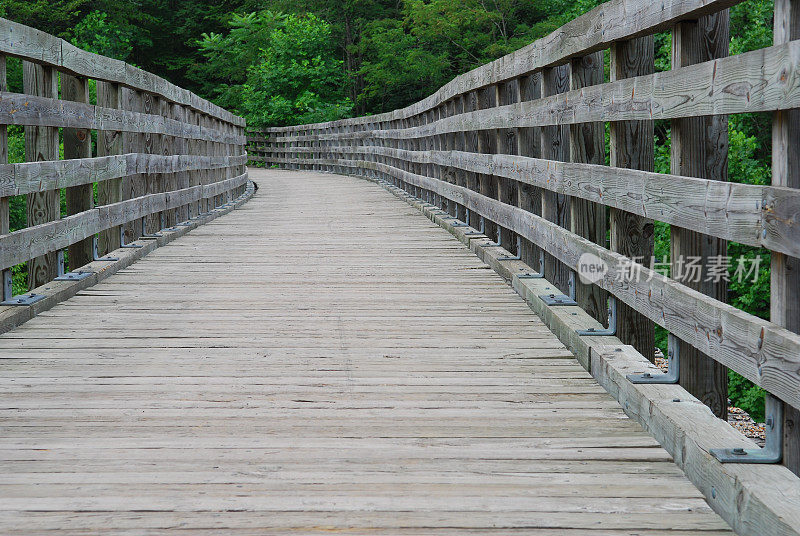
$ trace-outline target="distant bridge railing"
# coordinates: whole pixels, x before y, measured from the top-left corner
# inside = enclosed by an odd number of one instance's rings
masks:
[[[11,21],[0,18],[0,248],[3,305],[29,305],[44,297],[41,291],[15,297],[12,287],[12,267],[27,262],[29,289],[36,289],[56,279],[78,279],[91,273],[78,269],[116,249],[142,247],[131,243],[142,238],[156,238],[159,231],[181,224],[187,227],[205,220],[210,210],[244,194],[247,182],[244,120],[159,77],[118,60],[83,51],[61,39]],[[7,125],[25,126],[25,162],[8,164]],[[26,227],[9,232],[9,206],[13,196],[26,196]],[[7,89],[7,58],[22,59],[24,93],[10,93]],[[66,214],[61,215],[61,190],[66,196]],[[92,131],[96,131],[96,153],[93,153]],[[65,258],[72,273],[65,276]],[[65,160],[59,159],[61,141]]]
[[[389,182],[430,202],[488,236],[535,268],[606,327],[609,302],[613,311],[611,333],[653,360],[655,324],[671,333],[671,376],[721,417],[728,411],[727,369],[735,371],[767,390],[767,449],[752,454],[727,453],[739,461],[768,461],[776,452],[793,472],[800,472],[800,216],[800,40],[800,0],[776,0],[775,46],[728,57],[729,25],[727,9],[737,0],[616,0],[600,6],[531,45],[460,76],[423,101],[393,112],[332,122],[252,131],[248,140],[250,159],[267,165],[356,175]],[[771,251],[771,321],[763,320],[726,304],[726,278],[691,280],[666,277],[649,262],[654,254],[654,219],[671,225],[672,275],[680,274],[687,257],[698,258],[704,265],[726,259],[728,240]],[[771,186],[727,182],[727,114],[773,112],[773,176]],[[654,173],[654,120],[668,120],[671,128],[671,174]],[[672,70],[654,72],[654,33],[672,31]],[[589,254],[609,268],[594,284],[575,277]],[[610,161],[606,161],[605,126],[610,125]],[[610,80],[604,76],[604,50],[610,53]],[[728,511],[727,519],[740,529],[742,521]]]

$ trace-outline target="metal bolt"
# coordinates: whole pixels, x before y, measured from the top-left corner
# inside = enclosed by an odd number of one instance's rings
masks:
[[[675,398],[671,401],[675,402],[679,402],[682,400],[678,398]]]
[[[649,373],[644,373],[642,376],[645,378],[650,378],[653,376]]]
[[[744,448],[734,448],[733,450],[732,448],[732,453],[736,455],[745,455],[746,453]]]

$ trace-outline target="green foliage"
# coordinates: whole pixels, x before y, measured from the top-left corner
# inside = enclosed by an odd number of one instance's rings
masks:
[[[336,59],[330,42],[331,26],[313,14],[301,15],[286,15],[263,11],[240,16],[235,14],[230,22],[231,30],[227,35],[204,34],[201,49],[209,61],[197,70],[209,78],[213,76],[219,83],[216,89],[219,102],[243,113],[252,125],[283,125],[332,120],[348,116],[353,104],[344,95],[345,74],[342,60]]]
[[[72,44],[82,49],[113,58],[125,60],[130,56],[133,50],[131,28],[112,23],[107,13],[96,11],[92,11],[83,18],[75,27],[73,31]]]

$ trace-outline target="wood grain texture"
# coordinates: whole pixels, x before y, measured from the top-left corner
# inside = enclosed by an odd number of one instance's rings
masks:
[[[622,121],[610,123],[610,165],[618,168],[635,169],[654,172],[654,121]],[[610,211],[610,245],[611,250],[648,264],[654,253],[654,222],[639,211],[630,211],[617,207]],[[654,37],[646,36],[637,39],[615,43],[611,50],[611,81],[654,73]],[[618,337],[626,344],[631,345],[651,362],[655,360],[655,330],[653,322],[627,304],[617,303]],[[709,229],[709,218],[707,211],[700,219],[697,228]],[[680,189],[680,196],[691,196],[686,190]],[[676,187],[681,181],[673,181]],[[681,207],[680,211],[685,213],[686,209]],[[749,231],[752,236],[754,227]],[[729,221],[725,226],[730,228]]]
[[[542,128],[542,154],[544,158],[556,161],[568,161],[570,152],[569,126],[559,125],[553,125]],[[563,194],[546,190],[542,192],[542,217],[560,226],[568,229],[571,224],[571,197]],[[571,65],[568,64],[544,70],[542,76],[542,96],[545,98],[569,91],[571,76]],[[571,295],[570,282],[570,276],[571,270],[546,252],[544,276],[565,294]]]
[[[87,129],[64,128],[63,135],[64,159],[79,159],[92,157],[92,145],[91,132]],[[90,210],[94,205],[93,182],[79,185],[67,187],[65,191],[67,216]],[[87,79],[61,74],[61,98],[66,101],[71,101],[85,103],[89,103],[89,88]],[[93,260],[93,247],[91,237],[68,246],[68,269],[72,270],[83,266]]]
[[[163,248],[2,337],[0,348],[16,357],[0,363],[0,415],[4,431],[0,444],[0,524],[17,535],[55,530],[87,534],[126,532],[254,533],[453,534],[478,533],[550,536],[660,534],[722,536],[730,531],[654,440],[633,423],[506,283],[446,233],[377,186],[356,179],[311,173],[253,170],[260,191],[246,206]],[[101,331],[108,337],[92,339],[93,352],[85,335]],[[51,335],[64,343],[53,353]],[[315,219],[302,215],[311,206]]]
[[[770,265],[771,281],[770,320],[794,332],[800,332],[800,258],[773,252]],[[800,110],[788,110],[776,113],[773,119],[772,144],[772,184],[795,189],[800,188]],[[784,449],[783,464],[796,474],[800,476],[800,406],[784,405]],[[775,5],[774,28],[774,43],[778,45],[800,37],[800,4],[795,0],[776,0]]]
[[[225,121],[245,126],[245,121],[214,104],[168,82],[162,78],[117,60],[81,50],[68,42],[39,30],[0,17],[0,52],[25,59],[35,63],[58,68],[63,72],[84,78],[90,78],[100,81],[122,84],[135,89],[156,93],[173,102],[177,102],[216,116]]]
[[[0,235],[7,234],[10,229],[10,200],[8,195],[0,194]],[[8,148],[7,125],[0,125],[0,169],[8,163]],[[7,90],[7,64],[5,55],[0,54],[0,92]],[[6,277],[11,275],[4,270],[0,270],[0,285],[3,285]],[[0,171],[0,182],[5,179],[6,173]],[[3,296],[4,300],[12,296]],[[5,294],[4,288],[0,294]]]
[[[602,122],[575,124],[569,126],[569,160],[575,162],[605,165],[605,130]],[[571,205],[570,216],[570,229],[576,234],[606,247],[608,229],[605,205],[574,197],[570,201]],[[570,87],[574,90],[603,83],[603,52],[599,52],[573,60],[571,64],[571,80]],[[608,326],[608,294],[596,285],[583,283],[577,277],[575,293],[577,304],[603,325]]]
[[[709,117],[682,118],[671,122],[671,171],[676,174],[726,181],[728,174],[728,134],[727,115],[717,115]],[[727,241],[718,238],[673,226],[671,230],[671,250],[672,276],[688,286],[720,301],[727,301],[727,284],[724,278],[716,281],[708,277],[705,268],[698,282],[687,276],[686,263],[691,259],[698,259],[702,267],[708,266],[716,256],[727,256]],[[672,40],[672,64],[675,69],[726,56],[730,39],[729,32],[729,13],[725,10],[717,14],[704,16],[695,22],[684,22],[674,28]],[[728,376],[726,368],[690,345],[681,342],[680,352],[681,356],[680,381],[681,385],[711,408],[715,415],[723,419],[727,418],[728,398]]]
[[[25,159],[31,162],[59,160],[59,132],[56,128],[33,126],[25,127]],[[40,66],[26,61],[23,65],[23,82],[26,93],[50,99],[56,99],[58,95],[58,74],[53,68]],[[33,226],[60,219],[60,198],[58,189],[27,194],[27,226]],[[32,289],[49,282],[57,276],[58,266],[56,252],[51,252],[28,261],[28,285]]]
[[[119,131],[98,130],[97,135],[97,154],[99,158],[107,158],[119,161],[124,160],[117,156],[123,154],[123,133]],[[97,183],[97,200],[99,205],[105,205],[123,201],[123,178],[127,173],[123,171],[120,175],[109,176],[103,180],[92,181]],[[96,84],[97,104],[105,108],[122,109],[122,88],[117,84],[109,82],[98,81]],[[98,252],[101,256],[120,247],[120,234],[118,228],[112,228],[101,233],[98,238]]]

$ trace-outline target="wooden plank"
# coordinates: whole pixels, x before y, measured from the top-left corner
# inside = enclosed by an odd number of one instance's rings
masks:
[[[696,176],[723,181],[727,181],[728,163],[727,157],[728,141],[727,116],[717,115],[710,117],[696,117],[674,120],[671,124],[671,171],[676,174]],[[723,302],[727,300],[727,279],[709,277],[708,269],[713,259],[727,256],[727,241],[673,226],[671,230],[671,247],[672,277],[692,288]],[[727,56],[729,41],[729,15],[727,10],[717,14],[704,16],[695,22],[682,22],[673,31],[672,67],[676,69],[701,62]],[[680,343],[680,384],[709,407],[719,417],[726,420],[728,404],[728,377],[726,368],[685,342]],[[703,272],[696,279],[688,267],[693,260],[699,262]]]
[[[56,128],[33,126],[25,127],[25,155],[27,161],[53,161],[59,159],[59,132]],[[53,68],[40,66],[26,61],[23,65],[23,82],[26,93],[52,99],[58,97],[58,74]],[[51,190],[27,195],[27,225],[32,226],[60,219],[60,198],[58,190]],[[32,259],[28,262],[28,278],[29,288],[33,289],[51,281],[57,276],[58,270],[56,252],[51,253]]]
[[[477,132],[478,152],[482,154],[491,154],[495,152],[492,146],[492,142],[494,138],[487,130],[480,130]],[[496,198],[493,179],[491,173],[487,174],[482,174],[478,176],[478,191],[483,195],[489,197]],[[484,110],[492,107],[492,103],[491,99],[493,95],[491,88],[482,88],[475,92],[476,100],[475,98],[476,110]],[[482,220],[482,232],[488,236],[497,239],[498,229],[494,222],[484,217]]]
[[[117,176],[110,176],[104,180],[97,180],[97,200],[99,205],[106,205],[123,201],[123,178],[128,173],[124,170]],[[97,151],[98,157],[115,158],[123,153],[123,133],[119,131],[109,131],[99,130],[97,134]],[[96,85],[97,101],[98,106],[114,109],[122,109],[122,101],[123,91],[117,83],[98,81]],[[112,228],[101,233],[98,238],[98,253],[102,256],[120,247],[120,228]]]
[[[146,194],[145,174],[141,173],[133,173],[123,178],[123,200],[138,198]],[[123,153],[146,154],[144,135],[140,133],[123,132]],[[143,109],[143,97],[141,93],[129,88],[122,88],[122,110],[138,113]],[[141,236],[141,225],[131,221],[124,226],[124,238],[126,243],[131,243]]]
[[[654,172],[654,121],[623,121],[610,123],[611,158],[611,166],[618,168],[635,169]],[[643,263],[649,264],[654,255],[654,222],[637,211],[623,210],[621,206],[610,210],[610,242],[611,250]],[[611,49],[611,81],[654,73],[654,37],[648,36],[617,43]],[[617,303],[618,336],[624,343],[632,346],[650,361],[655,360],[655,332],[654,323],[628,304]],[[709,219],[707,211],[703,216],[704,224],[698,228],[709,228]],[[683,189],[681,195],[692,195]],[[673,181],[674,186],[681,181]],[[633,187],[629,192],[636,191]]]
[[[0,194],[0,235],[7,234],[10,230],[10,200],[9,196]],[[7,125],[0,125],[0,166],[8,164],[8,150]],[[0,92],[7,91],[7,76],[6,72],[7,64],[5,55],[0,54]],[[11,295],[6,296],[9,290],[5,288],[5,283],[11,275],[10,270],[0,270],[0,296],[4,299],[10,299]],[[3,177],[1,182],[5,182],[5,174],[0,172]]]
[[[527,184],[602,204],[649,219],[655,219],[722,238],[750,245],[766,247],[777,251],[800,254],[800,237],[793,225],[784,225],[779,234],[764,233],[764,227],[770,227],[769,219],[791,222],[800,207],[800,195],[795,189],[780,187],[742,184],[623,168],[501,155],[483,155],[456,151],[412,152],[379,147],[370,150],[399,159],[416,162],[431,162],[481,173],[489,172]],[[356,147],[351,151],[363,155],[363,148]],[[686,199],[697,201],[689,204],[679,202]]]
[[[601,165],[605,164],[605,131],[603,123],[596,122],[573,125],[569,126],[569,160],[573,162],[582,162]],[[571,198],[570,227],[574,233],[605,247],[607,239],[606,209],[603,205],[581,199]],[[570,85],[573,90],[603,83],[603,52],[598,52],[573,60],[571,64],[571,80]],[[594,318],[604,325],[608,325],[608,295],[600,288],[591,284],[585,284],[577,276],[575,290],[576,302]]]
[[[537,128],[518,128],[516,135],[518,145],[516,154],[525,157],[541,158],[541,131]],[[541,216],[541,189],[530,184],[517,181],[517,192],[518,196],[517,205],[524,209]],[[520,78],[520,101],[535,100],[541,98],[541,73],[536,73]],[[520,257],[523,262],[539,271],[540,248],[522,237]]]
[[[542,156],[550,160],[565,161],[569,159],[570,149],[569,126],[547,126],[541,129]],[[542,192],[542,215],[545,219],[565,228],[569,228],[571,220],[571,208],[570,196],[546,190]],[[568,91],[571,77],[571,66],[567,64],[562,66],[546,69],[542,76],[542,98],[552,96]],[[544,275],[550,281],[564,294],[573,295],[570,286],[571,271],[546,251],[545,258]]]
[[[673,532],[723,534],[730,531],[672,464],[670,456],[623,413],[501,279],[449,236],[374,185],[359,179],[306,172],[252,170],[266,194],[198,234],[192,233],[1,338],[5,359],[0,381],[0,413],[7,430],[0,441],[1,523],[21,535],[49,530],[154,532],[181,524],[189,530],[220,530],[343,531],[359,533],[464,533],[494,530],[555,536]],[[105,335],[89,342],[84,335],[103,328]],[[241,259],[233,271],[228,259]],[[369,161],[376,172],[384,163]],[[252,275],[243,285],[241,272]]]
[[[92,158],[92,147],[91,132],[87,129],[64,128],[63,132],[64,158],[70,159]],[[94,205],[93,182],[65,188],[67,216],[90,210]],[[89,103],[89,88],[87,79],[61,74],[61,96],[62,100]],[[93,260],[93,246],[91,238],[87,238],[79,242],[72,244],[67,248],[69,269],[73,270],[83,266]]]
[[[780,253],[772,253],[770,268],[771,275],[770,316],[771,321],[794,332],[800,332],[800,259]],[[800,188],[800,148],[800,110],[789,110],[776,113],[773,119],[772,142],[772,185],[793,188]],[[795,474],[800,475],[800,410],[800,406],[784,405],[784,446],[783,464]],[[775,4],[774,29],[774,41],[776,45],[785,43],[800,36],[800,4],[794,0],[777,0]]]

